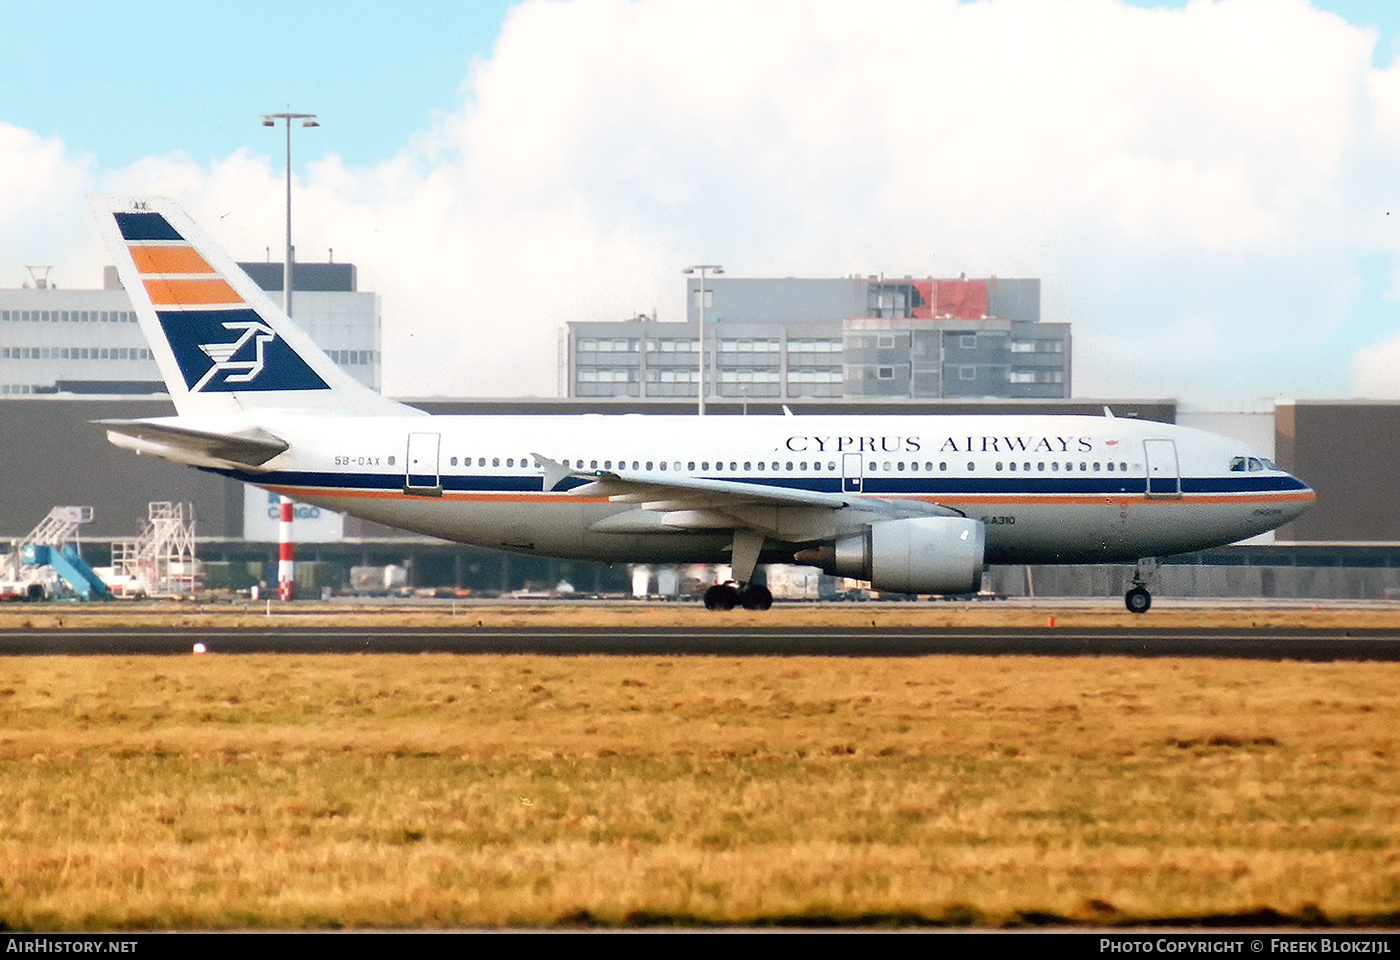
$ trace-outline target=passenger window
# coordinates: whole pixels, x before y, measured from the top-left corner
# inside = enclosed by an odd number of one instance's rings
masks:
[[[1003,470],[1004,465],[1000,460],[995,463],[995,470],[999,472]]]
[[[609,469],[610,471],[612,465],[612,461],[608,460],[604,460],[604,469]]]
[[[737,462],[730,462],[729,469],[733,472],[737,471],[738,467]]]
[[[1017,465],[1014,461],[1008,463],[1008,468],[1010,472],[1015,472],[1017,469]]]
[[[793,462],[786,462],[786,470],[790,472],[794,470],[794,466]]]
[[[947,463],[948,462],[944,461],[939,463],[939,471],[947,471]]]
[[[598,461],[592,460],[590,463],[590,469],[598,469]]]
[[[649,461],[646,464],[646,469],[649,471],[653,469],[653,462]]]
[[[486,458],[483,457],[478,459],[478,466],[483,468],[486,464]]]
[[[748,471],[752,469],[751,462],[744,462],[744,471]]]
[[[973,461],[969,461],[967,465],[967,470],[971,471],[975,470],[975,464]]]
[[[1115,466],[1113,462],[1108,462],[1106,466],[1108,471],[1112,473],[1115,469]]]
[[[687,466],[687,470],[693,472],[696,468],[695,462],[691,461],[693,462],[688,462]]]
[[[450,460],[450,464],[455,467],[458,463],[458,458],[454,456]]]

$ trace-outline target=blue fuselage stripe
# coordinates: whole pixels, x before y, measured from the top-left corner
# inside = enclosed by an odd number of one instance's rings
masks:
[[[859,492],[883,496],[994,495],[1143,495],[1147,491],[1144,477],[992,477],[880,477],[865,477]],[[349,473],[289,471],[255,474],[243,471],[217,471],[235,479],[261,486],[311,487],[328,491],[402,490],[406,480],[403,473]],[[1246,494],[1299,492],[1308,488],[1294,477],[1264,476],[1181,478],[1181,491],[1185,494]],[[441,475],[439,484],[444,492],[483,493],[544,492],[543,477],[526,475]],[[826,493],[842,493],[844,481],[839,477],[724,476],[705,478],[777,488]],[[570,476],[554,489],[565,492],[590,481]],[[427,486],[435,478],[414,476],[413,486]],[[662,484],[665,479],[648,477]]]

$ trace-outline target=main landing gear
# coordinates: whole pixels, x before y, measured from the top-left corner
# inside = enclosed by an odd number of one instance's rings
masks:
[[[762,585],[726,583],[713,585],[705,592],[704,599],[705,607],[709,610],[729,611],[739,605],[748,610],[767,610],[771,608],[773,599],[770,591]]]
[[[749,582],[752,578],[763,543],[763,536],[748,529],[735,529],[731,560],[731,568],[734,581],[712,586],[704,594],[704,603],[708,610],[732,610],[739,605],[748,610],[769,610],[773,599],[771,593],[766,587]]]
[[[1133,576],[1132,586],[1125,594],[1125,607],[1134,614],[1144,614],[1151,608],[1152,598],[1148,586],[1155,581],[1159,566],[1157,558],[1143,558],[1138,561]]]

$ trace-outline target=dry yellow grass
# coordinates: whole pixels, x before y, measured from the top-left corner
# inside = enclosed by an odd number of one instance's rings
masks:
[[[1258,912],[1343,923],[1395,921],[1400,907],[1400,665],[1044,658],[651,658],[436,656],[0,658],[0,921],[14,928],[405,926],[652,922],[721,923],[902,921],[1009,924],[1044,915],[1100,924]]]

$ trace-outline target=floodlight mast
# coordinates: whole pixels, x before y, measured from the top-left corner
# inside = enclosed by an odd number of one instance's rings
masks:
[[[283,120],[286,128],[286,246],[284,268],[284,292],[283,303],[284,311],[290,318],[292,309],[292,279],[293,259],[291,201],[291,183],[292,177],[291,154],[291,121],[295,119],[302,120],[302,126],[306,128],[320,127],[315,114],[281,112],[262,115],[262,125],[266,127],[274,127],[278,119]]]
[[[262,115],[262,126],[274,128],[277,120],[283,120],[286,128],[286,242],[283,284],[283,311],[290,319],[292,311],[293,281],[292,277],[294,249],[292,242],[291,198],[292,167],[291,162],[291,120],[300,119],[304,128],[320,127],[315,114],[288,112]],[[279,497],[280,509],[279,538],[278,595],[280,600],[289,601],[295,599],[295,555],[292,531],[293,502],[287,495]]]
[[[698,338],[699,360],[698,371],[699,377],[698,386],[698,416],[705,416],[705,398],[706,380],[705,376],[706,358],[704,343],[705,280],[707,271],[719,276],[725,272],[721,266],[712,264],[705,265],[693,265],[683,269],[683,274],[690,275],[699,272],[700,276],[699,295],[699,309]]]

